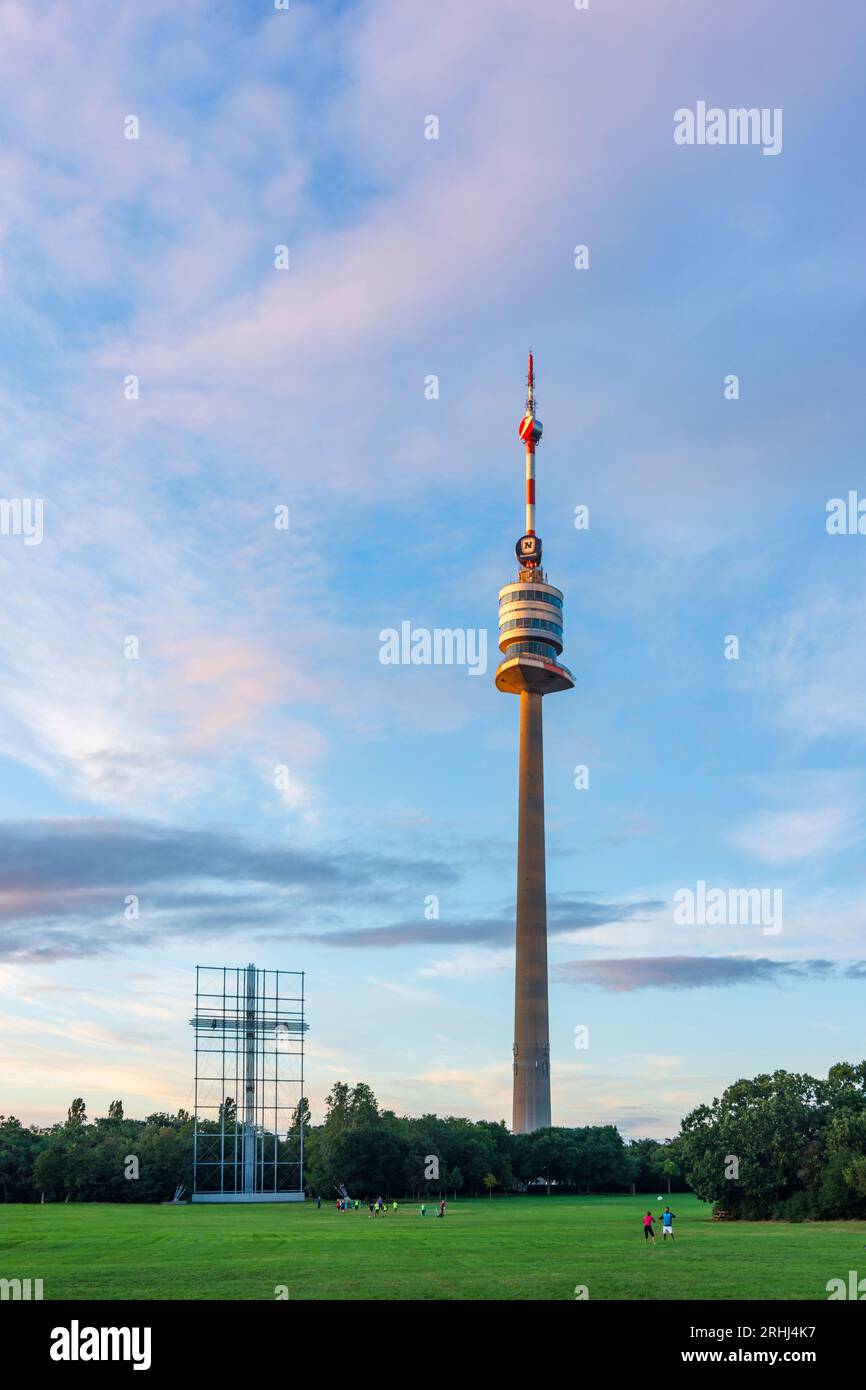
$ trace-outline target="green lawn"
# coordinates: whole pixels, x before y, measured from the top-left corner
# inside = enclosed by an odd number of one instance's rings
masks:
[[[664,1207],[645,1197],[500,1197],[450,1202],[444,1222],[430,1209],[422,1220],[415,1205],[401,1205],[397,1214],[371,1220],[366,1211],[338,1214],[331,1205],[250,1206],[0,1205],[0,1277],[43,1278],[45,1299],[274,1299],[276,1285],[286,1285],[292,1299],[574,1299],[576,1285],[587,1285],[590,1299],[825,1299],[827,1280],[856,1269],[866,1276],[866,1222],[807,1224],[712,1222],[709,1208],[689,1195],[670,1199],[676,1215],[677,1244],[644,1249],[640,1217],[649,1206],[657,1217]]]

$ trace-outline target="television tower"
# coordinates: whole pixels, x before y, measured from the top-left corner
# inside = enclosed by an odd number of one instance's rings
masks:
[[[517,431],[526,448],[526,529],[515,547],[519,568],[517,579],[499,591],[499,646],[503,657],[495,676],[497,689],[520,696],[520,727],[516,925],[515,1028],[513,1054],[513,1132],[522,1133],[551,1126],[543,762],[542,697],[552,692],[571,689],[575,683],[570,671],[558,662],[563,646],[562,591],[549,584],[541,567],[542,543],[535,530],[535,455],[543,427],[536,415],[533,356],[529,353],[527,405]]]

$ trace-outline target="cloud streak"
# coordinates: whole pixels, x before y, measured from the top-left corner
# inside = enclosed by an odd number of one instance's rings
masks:
[[[291,932],[312,919],[332,918],[417,894],[417,882],[452,882],[458,877],[451,863],[428,858],[397,857],[368,851],[311,849],[263,844],[221,830],[199,830],[98,818],[68,818],[31,822],[4,822],[0,847],[0,953],[9,958],[46,961],[144,947],[174,939],[240,931],[253,935]],[[127,922],[122,911],[128,894],[139,898],[139,918]]]
[[[512,942],[515,928],[513,907],[496,917],[468,918],[455,922],[439,920],[423,921],[414,920],[378,927],[339,930],[303,937],[308,940],[335,947],[370,948],[391,948],[410,945],[443,946],[462,944],[501,946]],[[553,896],[548,905],[548,932],[553,939],[569,933],[641,918],[646,912],[657,911],[663,904],[652,900],[626,903],[605,903],[593,901],[580,894]]]
[[[855,980],[863,975],[863,962],[839,970],[831,961],[818,959],[803,961],[779,961],[766,958],[669,956],[603,960],[570,961],[558,964],[552,972],[554,980],[579,986],[593,986],[612,993],[625,993],[648,989],[672,989],[679,990],[759,984],[782,984],[829,978],[837,973]]]

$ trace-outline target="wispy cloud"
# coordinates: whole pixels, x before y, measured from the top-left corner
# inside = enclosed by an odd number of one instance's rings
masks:
[[[33,822],[5,822],[0,843],[0,952],[9,959],[43,961],[137,949],[161,942],[241,931],[258,935],[285,934],[289,916],[298,928],[313,917],[328,919],[403,898],[420,881],[453,882],[457,873],[447,862],[394,857],[365,851],[310,849],[257,843],[225,831],[207,831],[103,819],[71,818]],[[138,898],[139,915],[127,921],[123,911],[129,894]]]
[[[852,636],[863,631],[866,624],[866,597],[859,579],[853,587],[847,582],[846,569],[835,583],[825,577],[780,617],[766,624],[760,638],[760,664],[752,681],[772,698],[772,714],[800,739],[808,741],[835,736],[848,736],[860,742],[866,735],[866,648]],[[826,545],[860,544],[859,539],[823,537]],[[823,512],[817,512],[817,524],[822,528]]]
[[[514,938],[514,911],[513,906],[495,917],[457,920],[415,920],[377,927],[333,931],[305,937],[323,944],[342,947],[394,947],[410,945],[429,945],[443,947],[454,944],[468,944],[498,946]],[[590,900],[581,894],[552,896],[548,909],[548,930],[552,938],[641,917],[647,912],[657,910],[663,905],[655,901],[642,901],[623,903],[603,903]]]
[[[842,852],[866,837],[866,800],[861,773],[852,771],[831,773],[817,771],[748,780],[758,795],[784,803],[783,808],[769,807],[750,812],[728,837],[734,845],[757,858],[772,864],[795,864],[818,855],[825,859]]]
[[[552,972],[557,981],[579,985],[592,985],[613,993],[621,993],[653,988],[684,989],[738,986],[748,984],[781,984],[831,976],[836,970],[834,963],[824,960],[798,961],[779,961],[766,958],[669,956],[622,959],[573,961],[559,963]],[[859,966],[852,966],[844,973],[858,979]]]

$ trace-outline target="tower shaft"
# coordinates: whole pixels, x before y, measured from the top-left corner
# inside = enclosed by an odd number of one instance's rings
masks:
[[[513,1133],[531,1132],[551,1125],[548,994],[542,694],[525,690],[520,693],[520,727],[516,945],[513,1112]]]
[[[536,531],[536,449],[544,431],[536,412],[533,356],[529,355],[526,409],[518,427],[518,435],[525,447],[526,465],[525,532],[514,547],[519,566],[517,578],[499,591],[499,645],[502,656],[495,678],[497,689],[520,696],[520,728],[516,937],[515,1017],[513,1056],[513,1132],[529,1132],[551,1126],[550,1055],[548,997],[542,698],[551,693],[574,688],[574,677],[561,661],[563,646],[563,593],[549,582],[542,566],[542,542]]]

